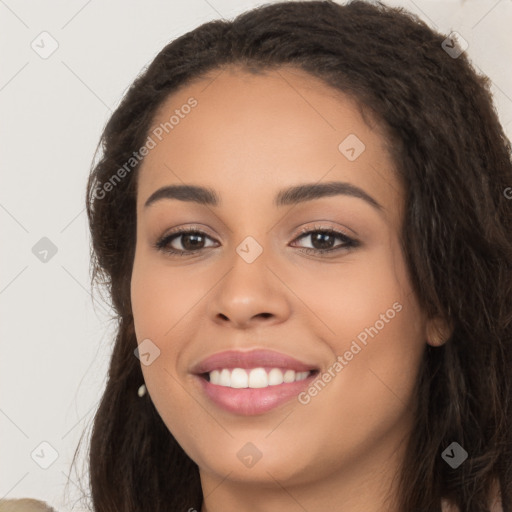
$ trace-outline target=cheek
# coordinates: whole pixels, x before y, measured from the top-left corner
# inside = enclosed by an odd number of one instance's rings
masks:
[[[332,369],[335,376],[317,395],[318,403],[314,404],[311,398],[311,407],[321,415],[319,422],[328,425],[329,436],[341,451],[348,446],[360,448],[376,440],[387,432],[396,431],[401,436],[406,434],[407,423],[412,417],[415,385],[425,346],[421,324],[418,320],[418,306],[406,296],[400,296],[395,304],[392,315],[384,316],[385,320],[377,320],[370,315],[364,327],[355,326],[347,335],[338,339],[335,348],[337,354],[342,356],[336,360],[341,364]],[[340,428],[346,433],[344,439],[339,439],[336,435]],[[344,327],[339,323],[340,330]]]
[[[422,312],[409,282],[405,264],[396,245],[390,244],[361,257],[331,267],[329,276],[316,275],[314,280],[299,276],[296,281],[294,291],[302,297],[307,297],[307,306],[315,313],[311,327],[321,325],[317,333],[329,333],[324,338],[332,354],[332,360],[324,379],[304,397],[304,402],[310,400],[313,409],[322,415],[324,411],[330,411],[323,419],[325,425],[333,425],[335,429],[341,426],[358,425],[358,429],[348,428],[350,435],[365,437],[384,428],[385,423],[394,421],[409,408],[426,341],[424,335],[425,326]],[[334,408],[332,404],[341,404]]]
[[[281,269],[282,280],[293,285],[293,292],[302,300],[296,304],[301,313],[301,319],[307,321],[309,328],[325,335],[334,352],[340,354],[349,349],[350,341],[357,338],[363,343],[374,338],[382,338],[390,334],[390,345],[400,344],[403,337],[414,339],[418,331],[417,326],[421,313],[410,285],[405,263],[397,246],[396,240],[390,239],[370,249],[355,253],[328,263],[318,263],[309,267],[306,272],[292,268],[288,270]]]
[[[139,344],[144,340],[149,339],[159,348],[159,354],[150,365],[141,364],[142,373],[152,401],[169,430],[177,439],[184,440],[204,419],[201,409],[192,408],[190,394],[184,389],[178,369],[181,360],[180,356],[189,339],[193,336],[191,324],[187,320],[197,306],[200,299],[208,291],[199,289],[196,281],[192,286],[190,274],[186,270],[168,267],[153,256],[140,251],[135,257],[131,281],[131,297],[136,337]],[[195,444],[184,442],[189,448],[188,454],[197,457]]]
[[[334,307],[332,317],[327,318],[336,334],[327,339],[333,354],[332,362],[300,398],[303,405],[303,425],[311,425],[312,431],[325,440],[311,445],[311,458],[321,457],[324,465],[322,470],[334,471],[341,461],[349,462],[359,460],[371,453],[375,458],[383,448],[383,438],[397,443],[408,434],[413,409],[415,385],[425,346],[420,310],[413,296],[395,285],[384,293],[373,296],[366,290],[359,299],[352,294],[352,301],[342,300],[347,309],[337,315]],[[325,457],[327,443],[330,455]],[[294,434],[299,438],[302,434],[298,431]],[[284,435],[281,442],[287,443]],[[295,414],[296,421],[300,415]]]
[[[139,341],[144,338],[149,338],[163,342],[168,336],[173,336],[183,328],[186,322],[182,322],[207,292],[208,288],[201,285],[202,280],[197,279],[196,274],[187,266],[170,268],[153,257],[141,254],[139,258],[136,254],[131,281],[131,296],[136,334]]]

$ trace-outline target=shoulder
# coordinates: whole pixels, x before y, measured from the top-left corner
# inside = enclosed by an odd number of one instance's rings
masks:
[[[0,500],[0,512],[56,512],[54,509],[44,502],[39,500],[28,498],[23,498],[19,499]]]

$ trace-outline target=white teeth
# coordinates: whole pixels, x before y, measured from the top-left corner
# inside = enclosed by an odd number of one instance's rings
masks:
[[[284,380],[282,371],[278,368],[274,368],[269,372],[268,377],[268,381],[269,385],[277,385],[282,384]]]
[[[290,383],[294,381],[295,381],[296,375],[295,371],[291,370],[286,370],[286,371],[283,378],[285,383]]]
[[[215,370],[211,372],[210,371],[209,375],[210,383],[218,385],[220,382],[220,372],[217,370]]]
[[[231,380],[230,387],[235,388],[248,388],[249,377],[246,371],[240,368],[234,368],[231,373]]]
[[[237,388],[263,388],[306,379],[310,375],[310,371],[298,372],[291,370],[284,371],[279,368],[273,368],[267,373],[264,368],[256,368],[249,370],[238,368],[231,369],[214,370],[209,373],[210,383],[226,387]]]
[[[310,373],[309,371],[304,371],[306,372],[297,372],[295,380],[297,381],[306,379],[308,377]]]
[[[256,368],[251,370],[249,374],[249,378],[248,387],[253,388],[263,388],[268,387],[269,383],[268,378],[266,371],[262,368]]]
[[[228,369],[223,369],[220,374],[220,379],[218,383],[219,385],[226,386],[230,386],[231,379],[230,377],[231,373]]]

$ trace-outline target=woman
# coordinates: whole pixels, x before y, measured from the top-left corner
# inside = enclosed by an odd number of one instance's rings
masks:
[[[460,47],[403,10],[357,1],[342,5],[327,1],[277,3],[249,11],[232,20],[208,22],[167,45],[136,80],[103,131],[102,154],[89,179],[87,205],[93,245],[94,277],[108,285],[120,321],[106,389],[95,419],[90,449],[91,498],[96,511],[232,510],[507,511],[512,508],[512,422],[510,369],[512,361],[512,203],[505,192],[512,183],[511,147],[494,111],[487,78],[477,75]]]

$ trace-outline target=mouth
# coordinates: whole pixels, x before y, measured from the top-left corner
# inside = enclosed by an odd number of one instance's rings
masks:
[[[200,390],[207,400],[222,410],[240,416],[249,416],[262,415],[297,399],[298,395],[311,385],[319,373],[318,370],[299,372],[287,370],[283,373],[282,369],[276,368],[265,368],[261,367],[248,370],[239,368],[216,370],[195,376]]]
[[[298,394],[310,385],[319,373],[319,367],[312,364],[306,363],[285,354],[269,350],[257,350],[248,351],[232,350],[215,354],[208,357],[191,369],[200,392],[209,401],[221,409],[237,415],[247,416],[267,413],[277,407],[297,398]]]
[[[315,369],[304,371],[297,371],[290,369],[275,367],[257,367],[252,369],[246,368],[222,368],[199,374],[199,377],[214,385],[236,389],[244,389],[248,388],[255,389],[259,389],[288,384],[305,380],[312,376],[316,376],[320,371]]]

